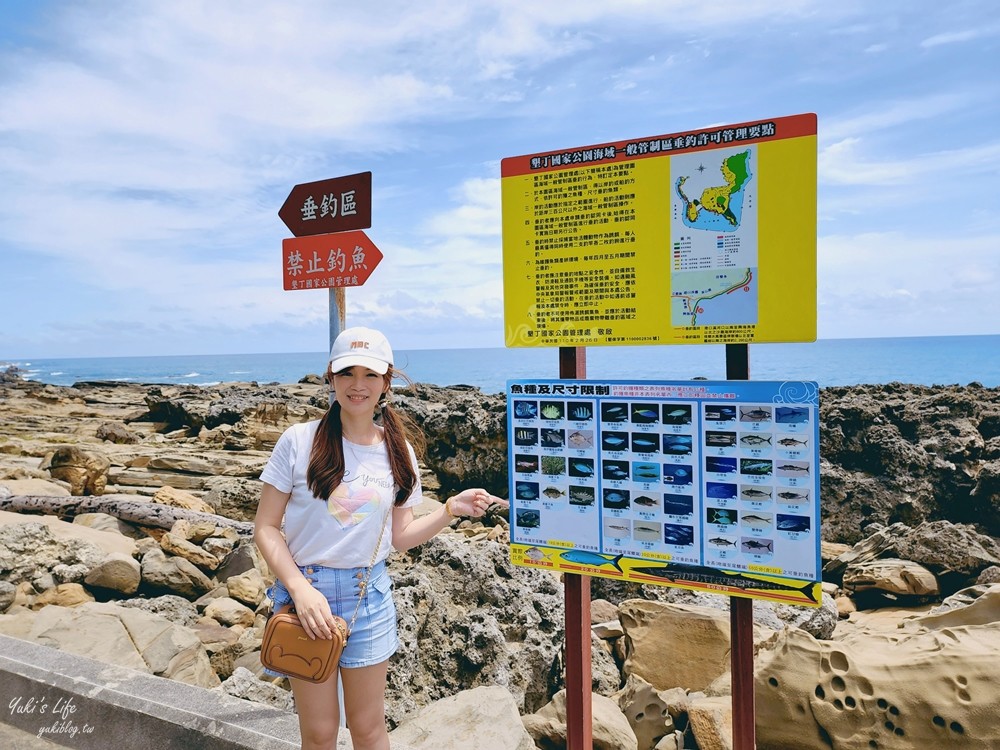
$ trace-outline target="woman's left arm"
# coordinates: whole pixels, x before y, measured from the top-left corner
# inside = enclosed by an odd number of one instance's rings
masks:
[[[439,508],[418,518],[414,514],[411,507],[394,507],[393,512],[392,544],[395,549],[404,551],[427,541],[449,525],[454,518],[464,516],[476,518],[483,516],[491,504],[498,503],[507,506],[507,501],[493,495],[481,488],[469,488],[451,497]]]

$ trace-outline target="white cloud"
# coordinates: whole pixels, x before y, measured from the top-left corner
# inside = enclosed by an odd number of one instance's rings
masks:
[[[1000,34],[1000,25],[992,24],[958,31],[945,32],[928,37],[921,41],[920,46],[926,48],[930,48],[943,45],[963,43]]]

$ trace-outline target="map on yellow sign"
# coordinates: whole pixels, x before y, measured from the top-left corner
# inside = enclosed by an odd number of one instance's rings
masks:
[[[727,343],[815,340],[816,320],[816,117],[808,114],[758,122],[506,159],[502,163],[503,227],[506,345],[510,346],[577,346],[626,344]]]

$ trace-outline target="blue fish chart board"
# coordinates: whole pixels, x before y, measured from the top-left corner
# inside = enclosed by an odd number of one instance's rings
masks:
[[[511,511],[511,554],[514,564],[810,606],[819,606],[821,573],[820,546],[818,386],[815,382],[511,380],[507,381],[508,470]]]

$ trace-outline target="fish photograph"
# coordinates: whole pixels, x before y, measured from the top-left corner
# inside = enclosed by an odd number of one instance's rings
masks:
[[[516,428],[514,431],[514,442],[515,446],[533,446],[538,444],[538,430],[535,428]]]
[[[594,475],[595,468],[593,459],[577,458],[570,458],[568,464],[568,470],[569,476],[576,477],[590,477]]]
[[[706,447],[735,447],[737,443],[737,436],[735,432],[715,431],[706,431],[704,434],[704,440]]]
[[[630,477],[629,470],[629,463],[626,461],[604,461],[602,467],[602,475],[605,480],[626,480]]]
[[[779,445],[788,450],[797,450],[800,448],[806,448],[809,443],[809,439],[790,435],[784,435],[777,441]]]
[[[772,417],[772,412],[770,407],[743,407],[741,406],[739,410],[739,418],[741,422],[753,422],[770,421]]]
[[[542,418],[548,420],[563,420],[565,404],[562,402],[552,401],[548,402],[542,401],[540,408],[540,413]]]
[[[538,483],[532,482],[515,482],[515,496],[518,500],[527,501],[537,500],[539,497],[539,487]]]
[[[709,507],[706,510],[706,522],[710,524],[722,525],[723,526],[734,525],[738,523],[738,512],[732,509]]]
[[[593,504],[595,500],[595,489],[586,486],[570,485],[568,495],[570,504],[582,506],[588,506]]]
[[[772,514],[766,513],[743,513],[740,518],[742,525],[754,527],[767,527],[771,525],[773,521],[773,517]]]
[[[804,423],[809,420],[809,407],[776,407],[774,422],[782,424],[793,424]]]
[[[692,418],[692,410],[690,405],[662,404],[662,423],[668,425],[684,425],[691,424]]]
[[[631,527],[627,519],[610,518],[605,520],[604,525],[604,535],[609,538],[616,539],[626,539],[631,537]]]
[[[749,448],[763,448],[772,446],[772,438],[769,434],[751,433],[746,433],[741,435],[739,441],[741,446]]]
[[[721,548],[730,547],[737,548],[737,543],[730,539],[723,537],[714,537],[707,540],[710,544]]]
[[[538,471],[539,467],[539,460],[537,456],[516,454],[514,458],[514,468],[516,473],[534,473]]]
[[[793,461],[788,461],[783,463],[779,463],[775,468],[778,476],[802,476],[809,475],[810,471],[810,466],[809,462]]]
[[[773,462],[769,460],[759,459],[740,459],[740,473],[745,475],[758,476],[770,476],[773,472]]]
[[[647,521],[637,521],[633,522],[632,536],[636,541],[659,542],[661,537],[661,524]]]
[[[662,453],[669,455],[690,455],[693,450],[693,439],[691,435],[676,435],[666,434],[662,436]]]
[[[633,503],[641,509],[647,509],[656,507],[658,503],[655,499],[647,495],[641,495],[633,499]]]
[[[630,492],[627,490],[623,490],[604,488],[602,496],[602,506],[607,509],[612,510],[624,510],[630,508]]]
[[[545,497],[551,500],[557,500],[566,496],[566,492],[558,487],[552,486],[548,486],[541,492]]]
[[[778,493],[777,496],[780,501],[789,504],[795,504],[807,502],[809,501],[809,491],[800,491],[786,490]]]
[[[691,484],[693,480],[692,475],[692,467],[689,465],[672,465],[668,464],[663,466],[663,482],[676,486]],[[640,474],[637,469],[634,473],[637,480],[646,474]]]
[[[594,443],[594,439],[593,430],[573,430],[567,437],[567,443],[571,448],[578,449],[588,449],[593,447]]]
[[[592,405],[588,402],[568,402],[566,406],[569,419],[575,421],[587,421],[591,420],[594,414]]]
[[[776,528],[780,531],[787,532],[806,532],[810,530],[811,526],[811,519],[807,516],[784,514],[779,513],[777,516]]]
[[[703,413],[705,421],[721,422],[732,421],[736,421],[736,407],[731,405],[705,405]]]
[[[520,419],[533,419],[537,417],[538,413],[538,407],[537,402],[531,401],[527,401],[515,400],[513,404],[514,416]]]
[[[641,404],[632,404],[631,411],[631,423],[638,424],[647,425],[659,422],[659,410],[652,405],[640,403]]]
[[[551,448],[558,448],[563,447],[565,440],[565,431],[561,429],[541,429],[541,443],[542,447]]]
[[[658,452],[660,442],[658,436],[654,434],[638,433],[632,433],[631,440],[632,452],[637,453],[654,453]]]
[[[601,421],[607,423],[619,423],[628,421],[628,405],[623,403],[604,402],[601,406]]]
[[[610,431],[602,433],[601,444],[603,450],[613,452],[629,450],[629,434],[625,432],[620,432]]]
[[[663,540],[665,544],[680,546],[689,546],[694,544],[694,531],[693,526],[665,523],[663,527]]]
[[[712,456],[706,456],[704,460],[705,462],[705,472],[710,473],[722,474],[735,473],[737,470],[737,462],[735,458]]]
[[[760,500],[760,501],[773,499],[773,489],[763,489],[757,486],[743,486],[740,491],[740,495],[743,499],[752,500]]]
[[[773,543],[770,539],[744,538],[740,541],[740,546],[743,551],[753,554],[773,553]]]
[[[694,499],[692,495],[678,495],[666,493],[663,496],[663,513],[669,515],[681,516],[692,515],[694,506]]]
[[[540,515],[539,511],[532,509],[517,509],[515,515],[515,525],[522,528],[538,528],[540,524]]]
[[[738,490],[737,485],[728,483],[712,482],[710,481],[706,483],[706,496],[712,499],[723,500],[736,499]]]

